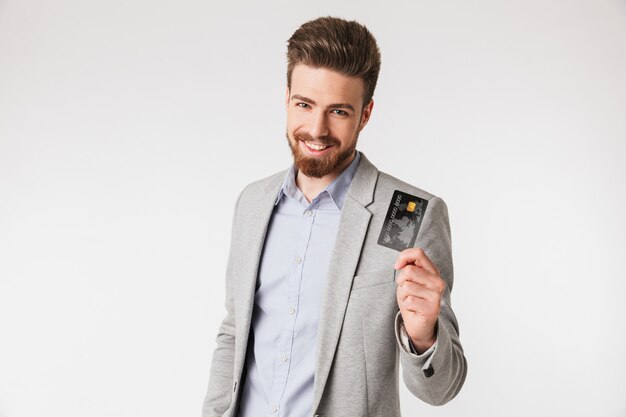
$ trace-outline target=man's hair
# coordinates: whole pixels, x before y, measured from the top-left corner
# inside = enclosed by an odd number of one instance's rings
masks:
[[[364,95],[363,108],[369,103],[373,96],[377,81],[381,63],[380,52],[375,39],[366,27],[355,21],[347,21],[343,19],[328,16],[319,18],[305,23],[296,30],[288,41],[287,54],[288,65],[287,70],[287,86],[291,89],[291,76],[295,65],[301,63],[313,67],[333,70],[343,75],[360,77],[364,82]]]

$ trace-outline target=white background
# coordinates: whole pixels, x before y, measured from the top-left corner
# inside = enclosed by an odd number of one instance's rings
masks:
[[[626,416],[626,221],[626,2],[613,0],[372,2],[354,1],[279,2],[127,0],[0,0],[0,417],[163,417],[200,415],[217,328],[223,315],[224,274],[233,205],[243,185],[288,167],[291,161],[284,134],[285,51],[287,38],[304,21],[323,15],[335,15],[364,22],[378,39],[383,61],[372,119],[360,138],[359,147],[378,168],[444,198],[450,209],[456,278],[452,297],[470,370],[459,397],[440,409],[425,405],[402,389],[402,410],[408,416]]]

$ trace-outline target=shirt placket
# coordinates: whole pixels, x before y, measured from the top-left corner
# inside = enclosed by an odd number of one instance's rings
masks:
[[[290,260],[291,266],[287,284],[287,306],[284,312],[285,316],[275,358],[275,376],[272,391],[272,403],[271,408],[272,416],[280,416],[280,405],[286,387],[291,366],[291,358],[294,342],[300,298],[300,291],[306,257],[315,218],[315,209],[318,203],[315,199],[310,205],[303,210],[300,230],[298,230],[299,237],[295,248],[295,252]]]

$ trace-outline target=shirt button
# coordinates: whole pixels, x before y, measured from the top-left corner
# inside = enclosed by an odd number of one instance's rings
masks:
[[[291,315],[295,314],[296,310],[294,307],[290,307],[288,310],[288,314]]]
[[[278,407],[275,403],[272,407],[272,412],[275,413],[277,412],[279,408]]]
[[[281,356],[280,360],[282,361],[280,362],[287,362],[288,358],[286,355],[282,355],[284,356]]]
[[[297,257],[296,256],[295,261],[296,264],[300,264],[302,261],[303,260],[299,257]]]
[[[308,217],[310,217],[312,215],[312,211],[310,210],[306,210],[305,212],[305,216]]]

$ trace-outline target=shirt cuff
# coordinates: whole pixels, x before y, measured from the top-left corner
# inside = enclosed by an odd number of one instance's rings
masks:
[[[422,368],[423,370],[427,370],[430,366],[437,348],[438,344],[438,338],[435,342],[431,347],[421,354],[418,354],[406,330],[402,321],[400,313],[398,311],[398,316],[396,321],[397,325],[397,334],[399,337],[401,346],[404,351],[410,356],[414,358],[418,358],[425,359]]]

